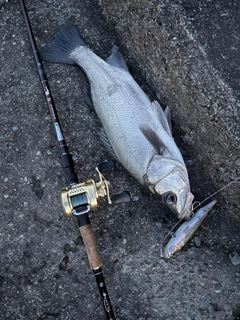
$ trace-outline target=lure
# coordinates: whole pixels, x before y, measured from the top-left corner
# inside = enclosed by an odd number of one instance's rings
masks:
[[[168,259],[174,254],[182,248],[193,236],[209,213],[213,208],[217,202],[218,201],[214,200],[209,203],[198,210],[195,214],[190,220],[185,222],[179,227],[166,246],[163,255],[164,258]]]

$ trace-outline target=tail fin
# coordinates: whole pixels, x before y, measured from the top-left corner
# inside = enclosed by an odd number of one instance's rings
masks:
[[[45,45],[43,45],[39,51],[41,57],[44,61],[56,63],[60,63],[75,64],[74,60],[70,58],[70,55],[75,48],[79,46],[87,46],[83,40],[82,40],[80,35],[78,31],[74,25],[70,23],[64,25],[57,35],[53,41]]]

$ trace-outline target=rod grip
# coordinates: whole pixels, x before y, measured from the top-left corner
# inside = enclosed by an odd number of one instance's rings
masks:
[[[102,266],[102,262],[98,253],[96,246],[96,244],[93,231],[91,224],[87,224],[87,225],[82,226],[79,228],[83,239],[87,254],[89,262],[90,268],[92,269],[96,269],[101,267]]]

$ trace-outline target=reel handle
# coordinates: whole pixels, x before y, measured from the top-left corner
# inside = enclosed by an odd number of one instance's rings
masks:
[[[111,160],[108,160],[98,165],[98,168],[100,172],[109,171],[111,171],[117,168],[116,167],[115,161]]]
[[[127,191],[123,191],[122,193],[115,195],[112,197],[111,198],[112,204],[118,204],[125,203],[131,201],[131,197],[129,192]]]

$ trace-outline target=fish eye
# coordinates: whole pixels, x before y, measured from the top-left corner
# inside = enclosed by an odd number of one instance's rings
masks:
[[[171,192],[167,192],[162,195],[162,200],[164,204],[170,206],[174,204],[176,202],[177,198],[175,194],[176,193]]]

